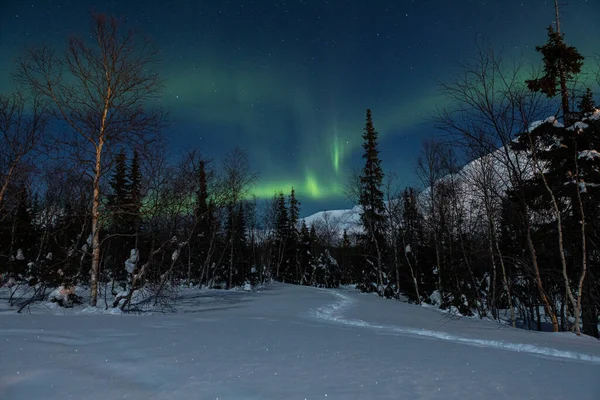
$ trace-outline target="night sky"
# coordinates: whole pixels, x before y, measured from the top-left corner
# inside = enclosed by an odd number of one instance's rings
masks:
[[[435,81],[450,78],[458,65],[473,48],[479,34],[487,37],[508,56],[521,54],[529,62],[540,63],[533,46],[545,42],[545,29],[553,20],[553,2],[534,0],[491,0],[487,1],[447,0],[427,1],[379,0],[181,1],[127,0],[108,2],[83,0],[1,1],[0,17],[0,90],[11,89],[10,74],[15,59],[26,46],[37,44],[63,45],[70,34],[87,34],[90,11],[106,12],[125,19],[128,25],[151,37],[163,52],[160,72],[168,80],[163,100],[170,111],[170,126],[166,131],[174,157],[186,149],[197,146],[207,157],[218,158],[235,146],[247,150],[253,167],[262,176],[255,192],[264,197],[294,185],[303,204],[303,213],[348,206],[342,190],[348,173],[361,164],[361,140],[365,109],[372,108],[375,126],[379,134],[384,170],[398,174],[400,186],[418,184],[413,169],[421,140],[436,133],[425,119],[435,106],[444,106]],[[589,59],[600,53],[600,0],[563,0],[563,27],[569,43],[575,45]]]

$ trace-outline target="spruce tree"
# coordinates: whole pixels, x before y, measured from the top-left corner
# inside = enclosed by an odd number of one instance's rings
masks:
[[[213,205],[209,197],[206,169],[206,165],[204,160],[200,160],[196,173],[198,189],[196,193],[194,213],[195,222],[193,231],[190,242],[190,251],[193,264],[197,266],[194,271],[193,278],[197,280],[199,284],[202,284],[200,275],[207,261],[212,235],[214,224],[214,218]]]
[[[236,204],[229,204],[227,207],[227,222],[225,226],[227,236],[231,247],[228,255],[231,268],[228,283],[228,288],[242,284],[245,277],[244,257],[247,244],[246,235],[246,221],[243,201]]]
[[[276,248],[277,246],[275,265],[276,263],[276,278],[284,281],[288,274],[287,269],[288,266],[287,251],[286,251],[290,234],[290,227],[289,216],[284,194],[281,191],[276,198],[276,217],[275,234]]]
[[[128,184],[126,166],[126,154],[122,149],[117,155],[115,159],[115,164],[114,171],[109,183],[110,184],[111,192],[108,196],[108,207],[111,219],[110,233],[126,233],[126,226],[128,207]]]
[[[297,226],[299,219],[300,207],[300,203],[297,199],[295,194],[295,190],[292,186],[291,192],[289,198],[289,210],[288,208],[290,229],[292,232],[292,234],[297,233]]]
[[[385,222],[384,215],[385,208],[382,188],[384,176],[379,156],[378,141],[378,135],[373,124],[371,111],[369,108],[366,113],[366,123],[362,137],[364,141],[363,145],[365,165],[360,176],[360,190],[359,203],[361,207],[361,213],[360,217],[364,231],[364,245],[368,263],[374,266],[376,277],[378,294],[383,295],[386,283],[384,282],[383,265],[384,227]],[[363,290],[372,291],[373,274],[367,271],[362,287]]]
[[[131,225],[129,228],[131,233],[135,233],[139,228],[141,221],[142,195],[142,180],[139,156],[138,150],[134,150],[129,172],[127,188],[128,202],[129,203],[128,210],[129,215],[128,220]]]
[[[346,250],[350,248],[351,246],[350,240],[348,234],[347,229],[344,229],[343,232],[341,247]]]
[[[17,203],[12,226],[10,260],[9,264],[12,264],[15,273],[19,276],[24,277],[26,273],[28,262],[33,259],[33,251],[35,242],[34,227],[32,223],[31,208],[30,198],[28,189],[24,182],[19,182],[17,189]]]
[[[130,226],[129,185],[126,164],[126,155],[123,149],[116,155],[115,162],[114,171],[109,183],[112,192],[108,195],[108,208],[110,215],[110,227],[108,233],[115,236],[110,240],[110,250],[105,261],[112,279],[112,291],[116,295],[114,284],[119,282],[124,289],[127,279],[127,273],[125,269],[124,262],[128,258],[129,250],[129,238],[120,235],[125,235],[131,232]]]
[[[578,105],[580,112],[584,113],[584,115],[587,114],[591,113],[595,111],[596,107],[593,97],[593,93],[591,89],[587,87],[585,94],[582,96],[580,101]]]
[[[298,252],[299,254],[301,275],[299,284],[306,284],[306,273],[310,264],[311,250],[311,239],[310,232],[304,220],[302,220],[299,237],[299,247]]]
[[[347,229],[343,229],[342,239],[339,248],[339,252],[337,258],[339,262],[341,277],[341,283],[345,284],[349,284],[355,282],[352,272],[350,259],[351,261],[352,245],[348,234]]]
[[[548,41],[543,46],[536,46],[536,51],[542,54],[544,75],[539,78],[525,81],[530,91],[540,92],[551,98],[555,97],[558,91],[561,97],[563,116],[566,116],[570,112],[569,102],[568,84],[576,74],[580,73],[583,63],[584,58],[575,47],[566,44],[562,33],[550,26],[547,28],[548,34]]]
[[[289,268],[287,281],[292,281],[299,284],[301,278],[300,263],[298,254],[299,242],[299,233],[297,228],[300,211],[300,203],[296,197],[294,188],[292,187],[289,199],[289,206],[288,210],[289,222],[289,235],[287,249],[288,249],[289,259],[293,265]]]

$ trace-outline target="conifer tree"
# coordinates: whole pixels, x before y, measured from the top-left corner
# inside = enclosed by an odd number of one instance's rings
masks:
[[[32,255],[35,237],[32,222],[30,197],[27,187],[24,182],[19,182],[17,189],[17,199],[16,209],[13,218],[11,233],[10,260],[9,264],[13,264],[15,272],[19,275],[24,276],[28,262],[32,259]]]
[[[277,279],[282,280],[287,273],[286,269],[288,262],[286,258],[286,249],[290,234],[290,226],[288,210],[283,192],[280,192],[276,199],[276,221],[275,228],[276,248],[277,246],[275,265],[276,263],[276,275]]]
[[[306,274],[308,267],[310,263],[311,253],[311,249],[312,245],[310,232],[304,220],[302,220],[299,236],[299,247],[298,252],[299,254],[301,275],[299,284],[306,284]]]
[[[363,135],[363,144],[365,165],[360,176],[360,195],[359,202],[362,209],[360,217],[365,232],[364,237],[364,244],[368,262],[374,266],[376,272],[377,290],[381,296],[384,291],[383,255],[384,235],[384,204],[382,186],[384,176],[379,156],[378,143],[378,135],[373,124],[371,111],[369,108],[366,113],[366,123]],[[365,282],[364,290],[369,290],[370,282]]]
[[[598,168],[600,161],[596,151],[600,146],[600,127],[597,121],[586,121],[585,127],[574,130],[549,121],[540,125],[535,129],[519,136],[512,146],[515,150],[530,151],[538,172],[526,182],[524,193],[533,212],[553,216],[546,222],[538,224],[538,231],[546,233],[546,237],[553,239],[546,248],[555,250],[549,256],[548,267],[553,267],[555,275],[563,277],[562,289],[557,291],[565,303],[569,304],[575,314],[574,330],[579,333],[579,324],[582,307],[582,297],[589,266],[597,262],[595,253],[590,250],[588,244],[593,231],[588,228],[590,222],[600,217],[598,210],[598,192],[597,187],[600,183]],[[558,237],[558,249],[551,244]],[[561,260],[559,264],[554,260]]]
[[[349,249],[351,246],[350,240],[348,234],[347,229],[344,229],[343,232],[341,247],[344,249]]]
[[[339,255],[336,257],[339,263],[341,276],[341,283],[346,284],[355,283],[355,278],[353,275],[352,265],[351,262],[352,258],[353,248],[347,229],[343,229],[342,239],[339,248]]]
[[[236,204],[229,204],[227,207],[227,214],[228,212],[227,222],[225,227],[228,239],[230,237],[229,244],[231,247],[228,257],[230,258],[229,263],[233,267],[228,285],[229,288],[236,285],[241,284],[244,278],[244,251],[247,244],[246,235],[246,222],[243,201]]]
[[[134,150],[129,172],[127,191],[129,207],[128,206],[129,217],[128,219],[131,224],[130,228],[130,232],[136,232],[139,228],[141,221],[142,193],[142,187],[141,189],[142,179],[140,166],[139,153],[135,150]]]
[[[108,196],[108,208],[110,215],[110,223],[109,234],[115,235],[110,241],[110,251],[105,262],[109,267],[110,274],[112,279],[112,286],[113,292],[115,281],[120,282],[124,286],[127,279],[127,275],[124,264],[130,249],[127,248],[129,241],[127,237],[121,236],[130,233],[129,220],[130,220],[129,193],[129,184],[126,167],[126,155],[123,149],[116,156],[115,161],[114,172],[109,181],[111,192]]]
[[[541,46],[536,46],[536,51],[542,54],[544,75],[539,78],[525,81],[529,89],[535,92],[540,92],[552,99],[560,91],[563,115],[564,117],[570,112],[569,103],[569,97],[568,84],[576,74],[580,73],[584,58],[575,47],[566,45],[564,38],[564,34],[560,32],[558,27],[556,31],[551,25],[547,28],[548,34],[548,39],[547,43]]]
[[[203,268],[207,265],[212,237],[213,229],[215,223],[214,216],[214,208],[209,197],[206,169],[206,164],[204,160],[200,160],[196,172],[198,189],[196,193],[194,213],[194,230],[191,236],[190,243],[190,249],[192,261],[197,267],[204,266],[201,268],[197,268],[194,275],[198,280],[201,285],[201,276]]]
[[[300,203],[297,199],[295,193],[295,189],[292,187],[289,199],[289,206],[288,210],[289,218],[289,232],[288,247],[289,259],[292,264],[288,271],[288,281],[293,281],[297,283],[299,282],[301,278],[300,263],[298,254],[299,242],[299,233],[297,228],[300,211]]]
[[[311,249],[312,252],[314,252],[314,247],[317,243],[318,241],[318,237],[316,233],[316,229],[315,229],[314,225],[311,225],[309,232],[310,241],[313,247]]]
[[[111,233],[126,233],[126,222],[127,218],[126,214],[128,210],[128,186],[126,166],[126,155],[123,149],[117,155],[115,159],[115,164],[114,171],[109,183],[111,188],[111,192],[108,196],[108,207],[111,217]]]
[[[580,111],[585,114],[592,113],[596,108],[596,106],[593,97],[593,93],[590,88],[587,88],[585,94],[582,96],[580,101],[578,105]]]

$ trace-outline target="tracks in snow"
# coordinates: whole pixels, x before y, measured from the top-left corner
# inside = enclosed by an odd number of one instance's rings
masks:
[[[426,339],[443,340],[470,346],[490,348],[529,354],[566,360],[581,361],[600,365],[600,357],[594,355],[522,343],[513,343],[496,340],[470,338],[450,333],[425,329],[420,329],[391,325],[374,324],[363,320],[344,317],[343,312],[357,302],[349,296],[336,291],[328,290],[336,299],[336,301],[312,311],[310,317],[340,325],[358,327],[383,332]]]

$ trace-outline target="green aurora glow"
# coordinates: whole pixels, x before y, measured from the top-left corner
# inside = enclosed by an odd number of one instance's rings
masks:
[[[496,49],[503,49],[506,60],[521,56],[527,65],[540,65],[540,59],[533,47],[546,41],[545,29],[554,19],[552,4],[540,1],[454,2],[348,1],[248,2],[244,0],[221,2],[194,2],[173,0],[166,11],[164,2],[132,1],[103,3],[100,11],[126,17],[128,24],[151,36],[163,53],[164,61],[157,70],[167,80],[162,102],[170,112],[171,126],[164,132],[171,143],[173,155],[197,147],[205,156],[217,160],[234,147],[247,150],[252,169],[261,175],[254,191],[257,196],[265,199],[280,191],[288,193],[293,186],[304,204],[312,202],[314,209],[341,205],[349,173],[362,165],[361,149],[365,110],[372,108],[375,127],[379,133],[384,169],[397,174],[405,183],[414,182],[413,164],[422,138],[431,136],[435,130],[425,119],[435,108],[450,105],[438,94],[436,81],[449,79],[473,49],[476,38],[488,36]],[[0,15],[0,49],[4,56],[0,61],[0,88],[13,88],[10,75],[14,60],[25,47],[45,43],[61,47],[70,33],[85,34],[89,24],[86,17],[97,1],[34,0],[30,2],[6,2]],[[562,20],[569,44],[575,45],[587,58],[586,71],[595,67],[600,10],[593,1],[571,0]]]

